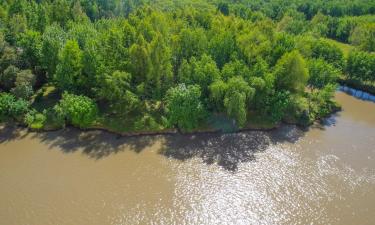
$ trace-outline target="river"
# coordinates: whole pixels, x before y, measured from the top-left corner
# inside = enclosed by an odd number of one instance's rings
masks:
[[[339,91],[336,96],[337,101],[342,104],[344,110],[326,119],[322,125],[315,125],[306,131],[292,126],[284,126],[272,132],[255,131],[231,134],[181,135],[126,138],[99,131],[81,132],[75,129],[44,133],[29,133],[22,129],[4,126],[0,130],[0,225],[65,225],[184,224],[374,224],[375,200],[375,104],[357,99]]]

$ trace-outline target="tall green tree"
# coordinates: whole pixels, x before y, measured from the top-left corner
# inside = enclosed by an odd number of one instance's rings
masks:
[[[82,70],[83,66],[82,59],[82,52],[79,47],[77,41],[73,40],[68,40],[64,47],[59,54],[59,60],[56,71],[55,77],[56,85],[62,90],[70,91],[75,92],[79,92],[80,88],[84,84],[81,82],[85,80],[82,79]]]
[[[277,63],[274,72],[276,80],[276,87],[280,90],[284,90],[289,91],[293,93],[303,92],[308,80],[309,76],[305,61],[301,55],[298,51],[292,51],[292,52],[284,54],[281,58]]]
[[[187,86],[185,84],[181,84],[176,87],[169,89],[165,98],[166,104],[166,110],[168,121],[172,126],[176,126],[181,129],[189,131],[197,127],[199,123],[205,116],[205,111],[203,105],[200,100],[201,92],[199,86],[195,85],[191,85]]]

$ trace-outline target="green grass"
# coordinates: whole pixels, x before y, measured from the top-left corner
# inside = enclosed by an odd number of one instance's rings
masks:
[[[32,97],[32,107],[36,109],[37,111],[41,112],[45,109],[50,108],[57,104],[61,97],[60,93],[57,90],[54,86],[50,85],[45,85],[36,92]]]
[[[347,58],[350,52],[351,51],[355,49],[355,47],[349,44],[344,43],[331,39],[326,39],[328,42],[335,45],[341,49],[344,55],[344,57],[346,57]]]

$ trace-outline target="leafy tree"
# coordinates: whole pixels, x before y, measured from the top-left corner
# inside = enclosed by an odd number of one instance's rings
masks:
[[[148,46],[143,37],[144,36],[139,36],[137,42],[130,47],[129,54],[131,71],[133,78],[138,86],[140,84],[143,82],[149,77],[149,73],[151,72],[151,65]]]
[[[10,17],[8,23],[7,22],[6,37],[6,42],[7,40],[10,44],[14,44],[19,36],[21,34],[27,30],[27,20],[25,16],[23,15],[17,14],[15,15]]]
[[[254,96],[255,90],[249,86],[247,82],[241,77],[233,77],[228,81],[225,95],[224,100],[224,106],[229,117],[234,118],[237,123],[238,127],[243,127],[247,119],[247,112],[248,104]]]
[[[360,49],[365,51],[369,51],[370,52],[375,51],[375,23],[370,23],[368,24],[364,24],[356,27],[351,34],[349,41],[353,44],[359,46]]]
[[[36,77],[32,72],[31,70],[22,70],[17,73],[15,83],[15,87],[11,90],[14,95],[19,98],[28,99],[33,93],[33,86],[35,85],[36,81]]]
[[[126,113],[135,109],[139,105],[139,101],[138,96],[133,93],[131,89],[131,74],[126,72],[116,71],[111,75],[106,77],[104,81],[102,82],[102,86],[99,93],[101,97],[109,101],[113,104],[115,109],[119,111],[119,113]]]
[[[98,111],[97,106],[94,101],[89,98],[85,96],[66,93],[64,93],[58,105],[57,111],[60,111],[70,123],[76,126],[83,128],[90,126],[94,121],[97,117],[97,113]]]
[[[239,60],[234,60],[224,65],[224,66],[221,72],[224,80],[228,80],[233,77],[238,76],[243,77],[241,78],[247,79],[251,76],[253,75],[250,70],[248,66],[243,62]]]
[[[212,56],[216,62],[219,68],[223,67],[225,63],[229,62],[231,55],[235,53],[236,49],[236,45],[235,41],[234,36],[230,31],[223,31],[218,34],[215,34],[209,43],[209,51]]]
[[[305,61],[298,51],[292,51],[292,52],[284,54],[278,62],[277,62],[274,73],[276,78],[276,86],[278,90],[282,90],[289,91],[293,93],[303,92],[308,80],[309,75],[305,63]]]
[[[210,93],[210,97],[211,103],[213,106],[217,111],[221,111],[224,110],[224,104],[223,100],[228,87],[227,83],[226,83],[222,80],[216,80],[216,81],[212,83],[209,87]]]
[[[274,122],[278,122],[281,121],[284,116],[285,116],[286,110],[290,103],[289,104],[290,99],[290,95],[289,91],[281,91],[279,92],[275,92],[271,95],[266,98],[265,99],[264,107],[262,109],[263,114],[265,114],[270,120]]]
[[[171,52],[169,48],[166,44],[161,35],[159,33],[155,38],[150,45],[150,50],[151,70],[149,75],[147,78],[147,91],[150,95],[159,100],[171,85],[173,80],[172,66],[171,63]]]
[[[199,123],[205,116],[205,111],[203,106],[200,100],[201,92],[199,86],[195,85],[189,85],[181,84],[176,87],[169,89],[166,96],[166,108],[167,118],[171,126],[175,125],[180,129],[189,131],[197,127]]]
[[[344,64],[344,60],[343,53],[337,46],[323,40],[317,40],[312,46],[311,50],[312,52],[311,56],[314,58],[321,58],[332,64],[337,68],[342,69]]]
[[[349,78],[356,79],[362,81],[375,81],[375,53],[369,53],[361,51],[353,51],[355,52],[350,52],[347,63],[347,67],[346,70],[349,77]]]
[[[82,52],[79,47],[77,41],[71,40],[66,42],[64,47],[59,54],[59,62],[57,66],[55,77],[56,84],[61,90],[65,90],[75,92],[79,91],[79,87],[83,85],[82,80],[82,71],[83,67],[82,60]]]
[[[175,41],[173,49],[174,51],[175,64],[178,66],[182,63],[183,59],[188,60],[192,57],[198,57],[205,53],[208,45],[208,41],[204,31],[203,29],[182,29]]]
[[[8,93],[0,93],[0,119],[5,119],[11,117],[16,119],[20,119],[28,110],[29,106],[28,102],[22,99],[17,99],[12,95]]]
[[[9,66],[18,64],[18,55],[16,51],[16,49],[11,47],[6,44],[4,44],[4,48],[2,50],[1,48],[0,66],[0,71],[3,71],[9,67]]]
[[[270,65],[275,65],[278,59],[279,60],[285,53],[290,52],[295,49],[295,42],[293,37],[284,33],[278,33],[275,38],[275,40],[273,44],[272,51],[270,54],[269,59],[270,57]]]
[[[313,60],[309,61],[309,79],[308,83],[310,87],[320,89],[326,86],[326,85],[335,83],[338,78],[339,78],[340,72],[332,65],[321,59],[316,59],[318,60]]]
[[[238,35],[236,39],[236,43],[238,43],[239,52],[243,59],[249,64],[253,64],[258,57],[265,58],[271,54],[272,48],[272,40],[274,35],[274,31],[269,23],[264,22],[263,24],[259,24],[258,26],[249,28],[246,32],[242,32]]]
[[[39,32],[29,30],[22,34],[21,33],[19,40],[17,41],[19,46],[23,49],[22,50],[21,58],[25,68],[34,68],[39,65],[39,62],[41,58],[41,54],[42,42],[41,36]]]
[[[179,74],[179,80],[181,83],[185,83],[189,85],[192,84],[196,84],[200,86],[204,97],[208,97],[208,89],[209,85],[215,81],[215,80],[220,79],[220,72],[215,63],[211,57],[204,54],[199,61],[194,57],[191,58],[190,62],[184,61],[180,69]]]
[[[56,72],[56,70],[57,64],[59,60],[58,53],[59,55],[59,50],[63,47],[67,37],[67,35],[62,29],[59,25],[54,24],[52,25],[47,27],[45,31],[42,36],[41,57],[41,63],[42,67],[46,70],[49,78],[52,78]]]

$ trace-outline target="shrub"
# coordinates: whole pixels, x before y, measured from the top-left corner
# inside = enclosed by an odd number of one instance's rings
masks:
[[[43,114],[39,113],[35,110],[30,110],[25,116],[25,122],[29,128],[36,129],[41,129],[44,127],[46,120],[46,116]]]
[[[81,128],[87,127],[93,123],[97,116],[98,109],[96,103],[91,99],[85,96],[65,93],[64,92],[63,97],[60,101],[58,106],[55,109],[60,116],[64,116],[71,124],[77,126]]]
[[[0,119],[5,120],[3,119],[12,118],[13,118],[17,120],[23,119],[22,118],[27,112],[29,108],[29,103],[26,101],[22,99],[17,99],[12,95],[8,93],[1,93],[0,96]]]

